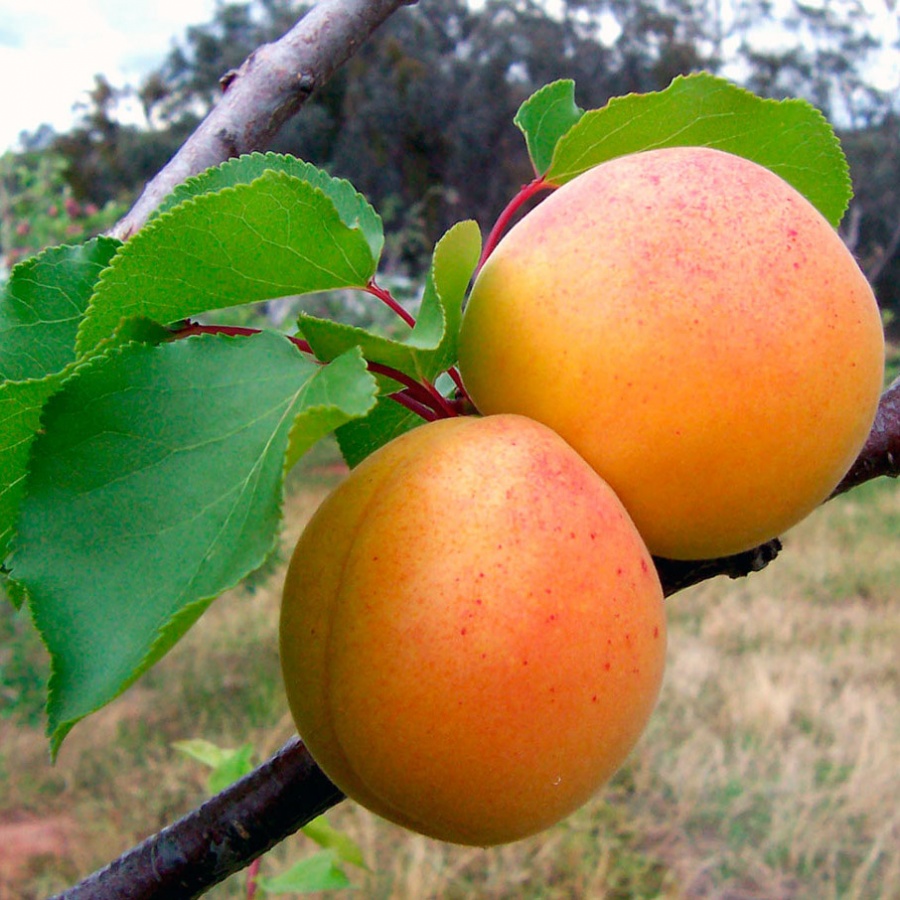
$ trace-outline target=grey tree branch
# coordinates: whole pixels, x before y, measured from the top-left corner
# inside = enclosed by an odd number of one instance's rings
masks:
[[[238,69],[223,79],[224,92],[222,98],[174,157],[147,185],[135,205],[109,233],[123,241],[139,230],[168,193],[187,178],[232,157],[266,148],[282,124],[297,112],[313,90],[323,85],[340,66],[350,58],[373,31],[401,6],[413,4],[416,0],[320,0],[292,29],[276,42],[259,47]]]
[[[897,378],[882,395],[873,425],[866,443],[858,458],[833,493],[832,497],[837,496],[867,481],[883,476],[897,478],[900,474],[900,378]]]

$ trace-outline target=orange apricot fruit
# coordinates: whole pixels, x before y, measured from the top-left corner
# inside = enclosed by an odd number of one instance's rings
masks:
[[[654,705],[663,674],[666,631],[662,589],[646,547],[616,495],[556,433],[522,416],[450,418],[423,425],[393,440],[362,462],[316,511],[299,540],[286,576],[280,626],[280,652],[287,697],[299,734],[326,775],[349,796],[384,818],[443,841],[483,846],[509,842],[540,831],[577,809],[616,771],[640,736]]]

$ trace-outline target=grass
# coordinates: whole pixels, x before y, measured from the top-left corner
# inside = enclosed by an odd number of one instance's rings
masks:
[[[763,572],[741,581],[714,580],[669,599],[671,629],[667,677],[657,710],[642,741],[610,785],[570,819],[537,837],[493,850],[454,847],[409,834],[346,802],[331,812],[330,820],[360,843],[371,871],[349,870],[356,889],[338,898],[488,898],[634,900],[666,898],[872,900],[900,897],[900,611],[900,487],[890,481],[867,485],[827,505],[786,536],[784,555]],[[272,753],[292,733],[278,675],[275,640],[279,583],[286,555],[306,518],[337,477],[323,456],[310,460],[292,494],[283,555],[266,574],[220,599],[175,651],[124,696],[71,733],[55,767],[48,766],[45,742],[34,720],[34,672],[45,664],[32,635],[4,612],[0,627],[16,630],[16,657],[0,657],[1,690],[15,714],[0,719],[0,825],[21,820],[68,821],[73,837],[62,852],[39,857],[0,894],[30,900],[61,889],[202,800],[206,772],[173,749],[172,742],[199,736],[227,747],[252,742],[260,754]],[[263,861],[263,871],[274,874],[316,848],[294,836]],[[243,879],[236,877],[208,894],[215,900],[244,897]]]

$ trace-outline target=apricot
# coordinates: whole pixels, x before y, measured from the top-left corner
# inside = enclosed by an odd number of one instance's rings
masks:
[[[512,841],[543,829],[580,807],[618,768],[639,737],[654,706],[663,672],[666,641],[662,590],[645,545],[613,492],[561,438],[540,424],[518,416],[450,418],[424,425],[394,440],[361,463],[318,509],[299,540],[286,577],[280,627],[280,651],[287,698],[300,735],[320,767],[346,794],[379,815],[421,833],[444,841],[484,846]]]
[[[476,279],[461,325],[459,367],[467,390],[481,413],[520,413],[540,421],[562,435],[616,491],[654,555],[686,559],[722,556],[747,549],[775,536],[806,516],[829,495],[858,455],[872,424],[883,380],[884,344],[878,307],[865,277],[833,228],[805,198],[772,171],[743,158],[712,149],[683,147],[643,152],[601,163],[556,191],[506,233]]]

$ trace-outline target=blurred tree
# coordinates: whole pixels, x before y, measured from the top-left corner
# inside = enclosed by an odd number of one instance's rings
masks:
[[[734,32],[739,41],[738,51],[749,71],[746,83],[755,92],[772,97],[803,96],[822,110],[830,120],[850,129],[864,127],[882,118],[895,101],[893,93],[877,88],[871,78],[876,56],[885,50],[878,36],[878,23],[871,10],[859,0],[821,0],[817,3],[792,0],[786,9],[767,0],[740,0],[734,24]]]
[[[532,177],[524,145],[510,122],[520,102],[541,85],[560,77],[575,78],[581,105],[600,106],[613,94],[664,87],[675,74],[713,65],[712,57],[698,49],[704,19],[687,0],[661,0],[633,5],[620,0],[566,0],[552,16],[535,0],[491,0],[476,10],[462,0],[429,0],[390,20],[349,64],[284,127],[274,148],[315,162],[350,180],[386,214],[390,265],[420,267],[433,242],[455,220],[465,215],[490,223],[521,182]],[[79,125],[53,144],[71,162],[67,176],[76,196],[101,205],[113,197],[130,196],[174,151],[218,97],[221,79],[260,44],[281,35],[305,8],[293,0],[256,0],[250,3],[221,3],[210,23],[188,29],[183,41],[138,89],[149,131],[119,124],[114,109],[122,94],[99,77]]]
[[[842,234],[872,283],[883,309],[890,314],[888,332],[900,335],[900,167],[900,98],[895,91],[880,89],[873,79],[885,51],[874,9],[858,0],[793,0],[787,10],[767,0],[739,0],[732,32],[738,43],[739,55],[747,69],[746,84],[755,92],[772,97],[801,96],[811,101],[837,126],[850,166],[855,195],[842,227]]]
[[[900,112],[890,111],[880,122],[841,134],[854,178],[854,198],[844,226],[844,238],[856,255],[875,290],[883,310],[890,313],[888,332],[900,339],[900,217]]]
[[[601,106],[613,95],[663,88],[677,74],[703,69],[724,73],[766,96],[806,96],[842,127],[858,195],[844,232],[865,265],[873,271],[882,302],[900,309],[897,185],[900,181],[896,97],[874,88],[868,76],[878,45],[861,0],[794,0],[789,7],[764,0],[559,0],[551,8],[537,0],[487,0],[476,8],[463,0],[427,0],[392,18],[280,132],[273,149],[305,158],[351,180],[381,211],[387,224],[386,266],[419,273],[436,238],[458,218],[471,217],[488,226],[518,186],[532,177],[525,146],[510,122],[519,104],[538,87],[559,78],[575,79],[578,103],[587,108]],[[100,76],[77,127],[53,140],[52,147],[69,162],[65,175],[76,200],[101,206],[113,199],[129,200],[175,151],[220,94],[222,79],[260,44],[279,37],[306,8],[299,0],[220,2],[210,23],[191,28],[165,61],[136,91],[148,121],[145,129],[119,124],[114,113],[123,94]]]
[[[0,156],[0,282],[16,263],[48,246],[80,243],[110,227],[125,211],[124,205],[109,203],[102,208],[90,202],[82,203],[75,199],[72,188],[65,179],[68,162],[60,153],[38,147],[16,154],[8,152]]]

